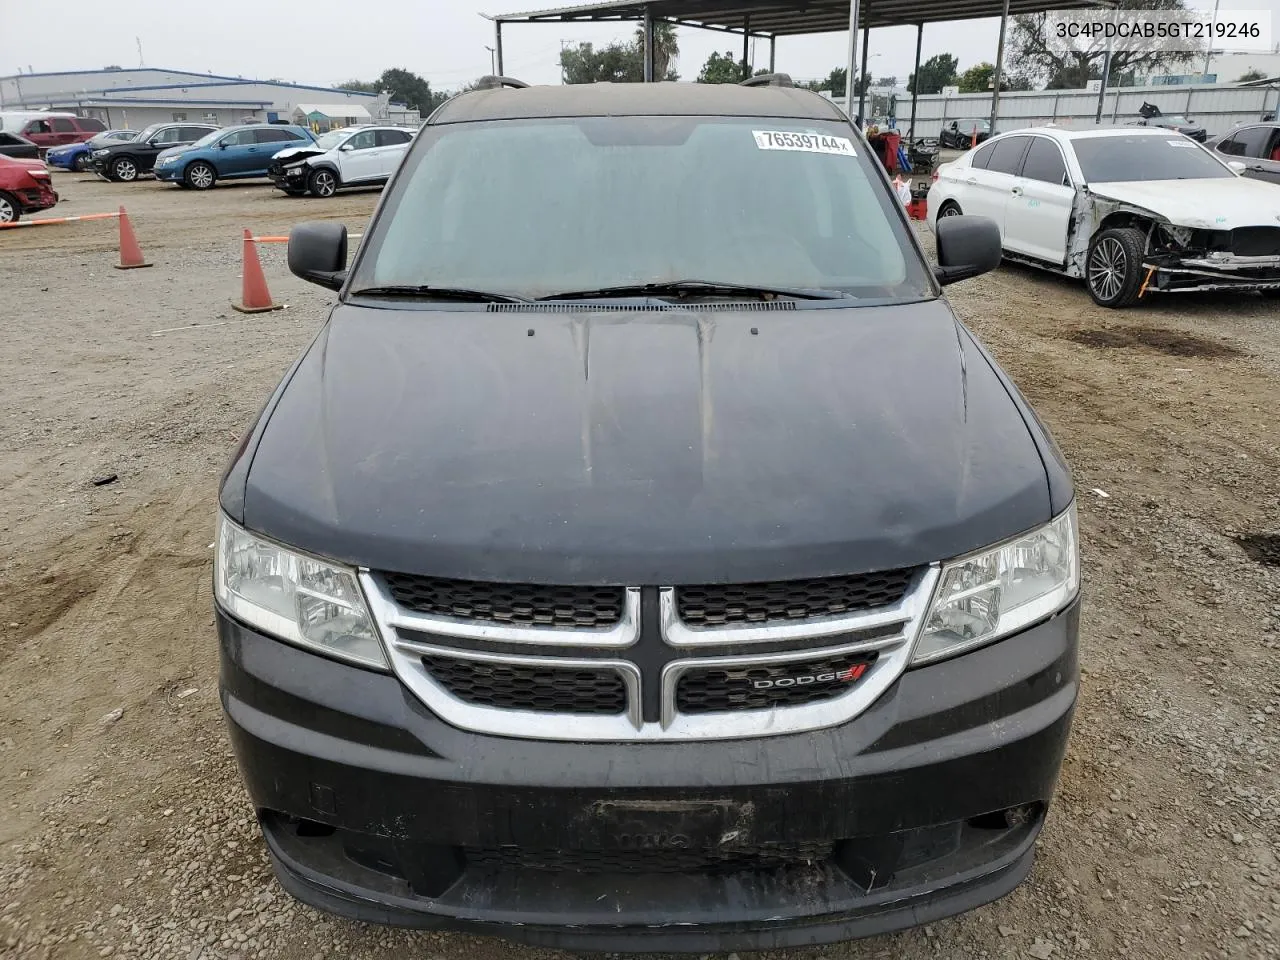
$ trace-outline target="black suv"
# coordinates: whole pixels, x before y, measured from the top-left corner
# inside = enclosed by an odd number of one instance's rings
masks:
[[[326,324],[274,393],[235,456],[221,486],[215,570],[222,695],[232,741],[281,884],[302,901],[344,916],[382,923],[462,928],[542,944],[597,950],[729,950],[810,944],[890,931],[963,911],[1007,894],[1027,875],[1065,750],[1078,686],[1079,560],[1070,471],[1026,402],[941,296],[940,285],[993,269],[1001,253],[996,224],[973,216],[941,220],[932,270],[868,144],[831,102],[774,78],[747,86],[655,84],[531,87],[495,80],[437,110],[396,173],[348,271],[345,227],[330,222],[298,226],[289,240],[295,274],[341,292]]]
[[[131,182],[143,174],[152,172],[158,154],[172,147],[188,145],[219,129],[216,125],[184,123],[152,124],[140,132],[133,140],[117,143],[91,151],[89,164],[99,176],[115,181]]]

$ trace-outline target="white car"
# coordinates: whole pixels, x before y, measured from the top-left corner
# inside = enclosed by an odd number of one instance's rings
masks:
[[[1273,297],[1280,293],[1280,187],[1240,176],[1240,171],[1190,139],[1172,131],[1129,127],[1070,130],[1045,126],[1002,134],[940,168],[928,195],[928,224],[933,230],[939,217],[974,214],[992,218],[1000,228],[1004,257],[1084,279],[1092,298],[1103,307],[1125,307],[1151,292],[1253,288]]]
[[[364,125],[336,129],[322,135],[313,143],[280,151],[274,155],[268,172],[276,186],[288,194],[298,196],[308,192],[317,197],[328,198],[344,187],[364,187],[385,184],[398,167],[413,140],[416,131],[412,128],[384,125]]]

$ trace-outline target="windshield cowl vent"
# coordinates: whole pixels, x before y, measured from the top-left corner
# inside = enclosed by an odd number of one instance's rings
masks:
[[[597,303],[579,302],[519,303],[495,303],[487,305],[487,312],[547,313],[622,312],[642,313],[663,312],[737,312],[792,311],[796,310],[796,302],[791,300],[768,301],[675,303]]]

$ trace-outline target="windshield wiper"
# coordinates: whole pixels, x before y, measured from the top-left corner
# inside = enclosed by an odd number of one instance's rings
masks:
[[[529,302],[527,298],[495,292],[464,288],[437,287],[425,285],[391,285],[362,288],[352,291],[352,295],[411,298],[429,300],[450,300],[464,302],[491,303],[516,303]]]
[[[734,296],[755,297],[763,300],[786,299],[817,300],[853,299],[852,295],[842,291],[822,288],[793,288],[694,280],[682,280],[613,286],[587,290],[562,292],[538,299],[547,301],[596,299],[671,295],[722,296]]]

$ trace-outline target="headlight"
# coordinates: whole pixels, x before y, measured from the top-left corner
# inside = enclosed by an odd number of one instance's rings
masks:
[[[182,156],[180,155],[162,158],[160,161],[160,165],[169,165],[174,163],[178,161]]]
[[[386,669],[387,662],[381,643],[366,606],[353,570],[293,552],[249,533],[220,515],[214,571],[216,597],[226,610],[239,619],[278,638],[321,653],[367,666]]]
[[[286,175],[289,176],[294,177],[303,175],[304,170],[300,165],[286,169]]]
[[[95,157],[101,157],[105,156],[109,153],[109,149],[98,149],[93,151],[92,155]]]
[[[947,657],[1009,635],[1061,610],[1075,597],[1079,584],[1079,559],[1075,502],[1069,509],[1042,528],[988,550],[944,565],[913,659],[918,664]]]

